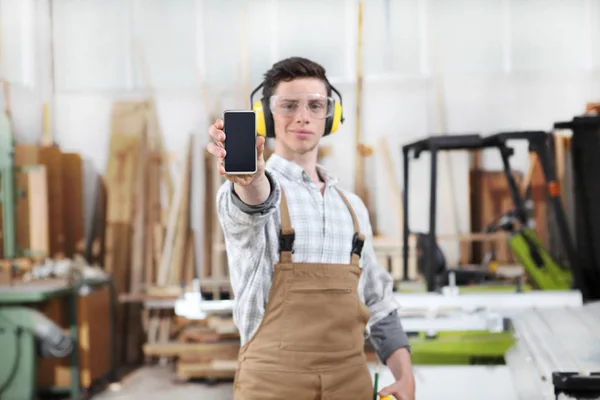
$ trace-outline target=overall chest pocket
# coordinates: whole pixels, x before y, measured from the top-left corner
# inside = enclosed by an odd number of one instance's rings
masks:
[[[312,352],[336,352],[353,349],[357,344],[357,331],[360,327],[359,308],[359,299],[357,295],[356,283],[349,279],[339,279],[314,277],[287,280],[283,310],[281,330],[281,348],[286,350]]]

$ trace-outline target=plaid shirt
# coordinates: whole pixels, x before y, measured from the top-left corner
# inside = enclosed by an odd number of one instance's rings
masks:
[[[227,252],[231,284],[235,298],[233,318],[240,332],[242,345],[248,341],[257,330],[263,316],[269,295],[274,267],[279,262],[278,237],[280,222],[279,206],[280,200],[280,185],[284,188],[292,224],[295,231],[293,262],[304,263],[349,264],[354,231],[352,219],[347,207],[334,187],[338,181],[321,166],[317,166],[317,172],[326,185],[323,194],[302,167],[273,153],[266,163],[266,174],[271,184],[271,193],[266,202],[256,207],[244,204],[235,193],[231,182],[226,181],[217,194],[218,216],[223,230]],[[380,341],[371,339],[376,349],[383,347],[381,342],[390,341],[393,348],[377,352],[382,357],[387,357],[388,353],[399,347],[408,347],[408,342],[395,311],[399,307],[392,293],[393,281],[389,273],[378,264],[372,244],[372,231],[366,207],[358,196],[343,190],[358,218],[361,231],[366,237],[359,265],[363,270],[359,282],[359,295],[370,311],[370,319],[367,325],[367,337],[379,322],[392,314],[392,331],[395,337],[387,338],[386,332],[379,332]]]

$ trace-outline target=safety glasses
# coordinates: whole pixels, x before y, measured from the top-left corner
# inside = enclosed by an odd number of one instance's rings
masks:
[[[319,119],[325,119],[332,116],[334,108],[334,98],[318,94],[306,93],[293,93],[291,94],[286,94],[274,95],[270,97],[270,109],[272,114],[284,117],[294,117],[301,111],[305,109],[312,118]]]

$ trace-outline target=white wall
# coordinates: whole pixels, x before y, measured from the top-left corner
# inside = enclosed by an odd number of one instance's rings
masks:
[[[108,153],[110,106],[115,99],[143,96],[150,84],[157,99],[159,116],[169,150],[181,152],[187,133],[198,132],[199,148],[205,144],[208,121],[199,83],[207,84],[213,101],[219,93],[224,108],[247,106],[242,69],[244,52],[248,54],[250,86],[258,85],[261,75],[274,62],[286,56],[302,55],[323,63],[344,98],[346,122],[337,134],[323,141],[336,149],[326,164],[341,176],[342,185],[353,188],[357,5],[353,0],[53,0],[54,86],[51,80],[49,0],[1,0],[2,26],[6,77],[11,81],[15,130],[19,141],[37,141],[41,132],[41,103],[53,99],[55,140],[66,150],[78,151],[87,159],[88,177],[104,170]],[[400,145],[442,129],[452,133],[475,132],[486,134],[502,129],[550,129],[553,122],[581,113],[587,101],[600,99],[600,24],[594,23],[600,16],[600,0],[366,0],[364,20],[364,89],[362,130],[366,144],[375,145],[382,135],[388,139],[398,180],[402,178]],[[412,163],[410,215],[412,229],[426,230],[429,166],[427,157]],[[452,153],[452,182],[461,231],[468,232],[468,155]],[[379,218],[379,227],[383,234],[398,235],[393,218],[385,218],[392,210],[382,162],[376,159],[369,162]],[[196,169],[194,218],[201,242],[201,166]],[[452,233],[454,229],[449,215],[440,215],[439,233]],[[526,148],[520,146],[514,164],[523,171],[527,166]],[[496,154],[484,154],[484,166],[492,170],[501,166]],[[86,182],[86,218],[90,218],[93,180]],[[450,263],[458,257],[457,245],[445,244]],[[439,209],[442,214],[449,199],[440,190]],[[139,50],[146,62],[149,79],[145,80]],[[440,103],[444,118],[439,118]]]

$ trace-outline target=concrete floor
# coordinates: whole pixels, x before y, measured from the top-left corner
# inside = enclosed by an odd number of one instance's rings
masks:
[[[465,400],[518,400],[512,382],[509,369],[503,366],[416,366],[415,372],[418,400],[460,399]],[[93,396],[94,400],[197,400],[233,400],[233,390],[232,383],[225,381],[211,386],[200,382],[178,383],[174,373],[170,367],[153,366],[142,368],[131,373],[121,383],[99,395]],[[393,383],[393,376],[387,368],[382,368],[379,381],[381,388]]]
[[[120,384],[114,384],[103,392],[92,397],[93,400],[162,400],[168,399],[175,400],[233,400],[233,386],[231,382],[224,381],[213,385],[209,385],[198,382],[181,382],[177,381],[175,373],[171,367],[156,366],[147,366],[132,372],[121,381]]]

